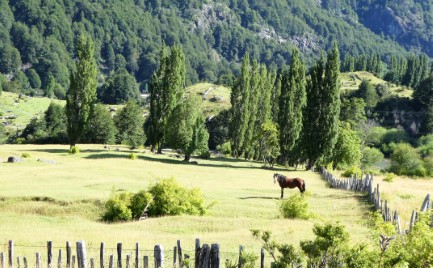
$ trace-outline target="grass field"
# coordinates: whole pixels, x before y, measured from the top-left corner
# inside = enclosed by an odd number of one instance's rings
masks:
[[[138,152],[138,160],[128,160],[129,149],[123,148],[119,150],[105,150],[102,145],[81,145],[82,152],[78,155],[67,155],[67,145],[0,145],[0,158],[4,161],[10,156],[19,156],[27,152],[31,157],[18,164],[0,163],[0,251],[7,250],[7,240],[15,240],[15,255],[28,255],[32,264],[35,251],[45,252],[46,241],[52,240],[55,247],[64,247],[65,241],[85,240],[90,251],[89,255],[96,257],[100,242],[105,242],[108,248],[107,254],[114,250],[117,242],[122,242],[125,249],[132,249],[137,241],[143,250],[151,250],[155,244],[162,244],[167,250],[172,249],[178,239],[182,241],[185,250],[193,250],[195,238],[200,238],[203,243],[220,243],[222,259],[234,259],[241,244],[247,252],[260,253],[260,243],[251,236],[250,229],[270,230],[277,241],[299,245],[299,241],[313,238],[312,227],[317,223],[340,223],[345,225],[353,242],[369,241],[369,231],[366,225],[368,205],[360,194],[329,189],[317,173],[276,169],[276,171],[291,177],[301,177],[305,179],[309,198],[309,209],[316,216],[309,220],[293,220],[283,219],[279,216],[278,207],[280,192],[278,185],[274,185],[272,177],[275,170],[264,169],[260,163],[225,158],[197,159],[200,165],[191,165],[166,155],[154,155],[148,152]],[[138,222],[107,224],[99,221],[102,203],[110,194],[113,188],[135,192],[146,188],[154,179],[174,177],[184,186],[201,188],[207,204],[215,203],[205,216],[182,216],[153,218]],[[55,160],[55,164],[40,162],[36,159]],[[285,195],[295,194],[297,190],[286,190]],[[171,257],[171,253],[166,253],[167,258]]]

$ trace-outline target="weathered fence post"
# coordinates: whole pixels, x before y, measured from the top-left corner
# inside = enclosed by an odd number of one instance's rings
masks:
[[[199,268],[199,263],[200,247],[200,239],[197,238],[195,242],[195,266],[194,266],[195,268]]]
[[[13,266],[13,258],[14,244],[12,240],[9,240],[8,245],[8,264],[10,268],[14,267]]]
[[[411,218],[409,227],[409,231],[411,231],[415,224],[417,214],[416,216],[417,213],[416,210],[413,210]]]
[[[75,268],[76,258],[76,257],[74,254],[72,257],[71,268]]]
[[[164,257],[163,246],[161,245],[155,245],[154,250],[154,258],[155,268],[158,268],[163,267],[164,263]]]
[[[59,249],[58,262],[58,268],[61,268],[62,266],[62,251],[63,250]]]
[[[182,263],[182,249],[180,240],[177,240],[177,249],[178,253],[177,251],[178,254],[179,268],[182,268],[183,264]]]
[[[4,254],[2,251],[0,254],[0,268],[5,268]]]
[[[430,194],[426,194],[428,195],[426,196],[421,207],[421,211],[420,209],[421,212],[425,212],[430,209]]]
[[[90,268],[94,268],[94,258],[90,258]]]
[[[105,246],[104,242],[101,242],[100,249],[100,268],[104,268],[104,256]]]
[[[130,268],[130,254],[126,254],[126,263],[125,267],[128,268]]]
[[[36,253],[36,268],[41,268],[41,257],[40,253]]]
[[[47,244],[47,266],[48,268],[52,268],[52,241],[48,241]]]
[[[177,248],[178,247],[174,246],[173,251],[173,266],[174,268],[176,267],[177,259]]]
[[[20,268],[20,258],[21,257],[17,256],[17,268]]]
[[[139,261],[140,257],[139,252],[139,244],[137,241],[135,249],[135,268],[139,268]]]
[[[143,256],[143,268],[148,268],[149,267],[148,264],[148,256]]]
[[[87,264],[86,247],[85,243],[82,239],[81,241],[76,242],[77,252],[77,258],[78,268],[87,268]]]
[[[117,257],[118,255],[117,262],[117,266],[118,268],[122,268],[122,243],[118,243],[117,246]]]
[[[220,254],[219,250],[220,248],[219,244],[212,244],[211,246],[210,259],[211,257],[210,266],[213,268],[219,268],[220,264]]]
[[[239,255],[238,268],[242,268],[243,267],[242,258],[243,251],[244,249],[242,245],[240,245],[239,248]]]
[[[114,268],[114,257],[115,256],[111,255],[109,257],[109,268]]]
[[[208,244],[203,244],[203,245],[200,252],[199,263],[199,267],[202,268],[209,268],[210,260],[210,248]]]
[[[264,248],[261,248],[261,257],[260,268],[264,268],[264,259],[265,255]]]
[[[24,268],[27,268],[28,267],[27,258],[25,257],[23,257]]]
[[[67,241],[66,244],[66,268],[71,268],[71,255],[72,257],[71,245],[70,241]]]

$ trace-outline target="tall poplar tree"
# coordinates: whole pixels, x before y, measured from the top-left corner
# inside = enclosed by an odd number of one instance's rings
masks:
[[[230,135],[231,141],[232,153],[234,157],[238,157],[242,155],[242,146],[244,142],[246,129],[247,129],[250,115],[249,111],[248,111],[250,99],[250,87],[251,79],[250,62],[249,55],[247,52],[244,57],[241,69],[241,76],[237,80],[233,86],[230,99],[232,107],[231,110],[231,115],[232,119],[230,129]]]
[[[69,143],[72,148],[79,140],[83,132],[91,114],[92,108],[96,99],[97,79],[96,80],[97,70],[96,63],[94,57],[94,45],[92,40],[88,37],[82,35],[78,42],[77,51],[76,72],[70,74],[70,86],[66,98],[67,131],[68,135]]]
[[[307,82],[307,105],[304,114],[304,126],[302,139],[303,143],[304,157],[307,162],[307,169],[311,169],[319,160],[328,154],[331,154],[338,137],[338,133],[340,106],[339,57],[338,47],[335,42],[333,49],[328,53],[326,65],[324,63],[323,54],[317,62]]]
[[[302,127],[303,117],[302,113],[306,103],[306,89],[305,70],[304,63],[299,58],[299,53],[297,49],[294,49],[292,53],[292,58],[289,71],[288,73],[283,74],[281,92],[279,104],[279,112],[278,121],[280,133],[279,132],[280,140],[280,150],[282,163],[286,163],[290,153],[293,149],[299,137]]]
[[[158,153],[161,153],[163,143],[167,125],[168,118],[183,96],[185,84],[185,56],[180,46],[174,45],[171,49],[170,55],[169,56],[164,45],[161,51],[161,61],[159,69],[154,74],[152,77],[150,87],[150,113],[148,125],[148,130],[149,138],[153,151],[157,146]]]

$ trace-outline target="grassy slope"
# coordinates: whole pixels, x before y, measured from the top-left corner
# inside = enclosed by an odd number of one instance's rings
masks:
[[[43,246],[51,239],[56,247],[63,246],[66,240],[74,242],[82,238],[87,242],[91,252],[89,256],[96,257],[99,242],[104,241],[109,248],[115,248],[116,242],[124,242],[124,248],[133,248],[136,241],[140,242],[142,248],[148,250],[158,243],[170,250],[180,238],[186,250],[194,250],[194,238],[200,238],[203,243],[220,243],[223,260],[227,258],[233,259],[242,243],[248,252],[260,253],[260,244],[250,234],[251,229],[271,230],[275,239],[281,242],[294,243],[297,247],[299,241],[313,238],[312,228],[315,223],[340,222],[351,232],[353,241],[367,240],[369,230],[366,226],[366,206],[358,194],[330,189],[318,175],[310,172],[281,170],[280,172],[292,177],[303,177],[306,181],[310,209],[317,217],[308,221],[280,219],[277,207],[280,193],[279,186],[273,184],[272,176],[275,171],[261,168],[261,164],[231,159],[197,160],[200,165],[190,165],[166,155],[161,156],[148,153],[138,153],[140,159],[128,160],[129,149],[105,151],[101,145],[80,145],[84,151],[79,155],[70,155],[66,154],[67,146],[55,145],[40,146],[32,145],[0,145],[0,156],[3,160],[12,155],[20,155],[25,152],[31,155],[25,162],[14,164],[0,163],[0,196],[3,200],[0,205],[0,251],[6,251],[7,240],[12,239],[16,242],[15,254],[30,256],[30,263],[39,246]],[[98,209],[90,200],[105,200],[113,188],[124,189],[135,192],[146,187],[156,178],[174,177],[185,186],[199,188],[204,192],[206,203],[216,203],[205,217],[187,216],[165,217],[136,222],[117,224],[105,224],[97,221]],[[35,196],[56,199],[49,202],[37,202],[22,198]],[[37,158],[50,159],[57,161],[54,165],[38,162]],[[286,196],[296,193],[297,189],[284,192]],[[23,247],[18,245],[29,245],[33,247]],[[169,259],[171,253],[166,253]]]

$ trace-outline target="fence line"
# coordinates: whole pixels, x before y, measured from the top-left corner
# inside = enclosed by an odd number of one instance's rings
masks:
[[[85,240],[76,241],[76,251],[74,256],[72,250],[71,243],[67,240],[65,250],[59,248],[58,253],[57,263],[54,263],[53,249],[53,245],[52,241],[47,241],[46,256],[46,268],[52,268],[56,266],[60,268],[64,267],[69,268],[96,268],[98,260],[100,268],[148,268],[153,267],[157,268],[161,267],[186,268],[220,268],[220,245],[216,243],[210,245],[206,244],[200,245],[200,240],[196,238],[195,245],[195,249],[192,257],[184,252],[180,240],[177,240],[177,244],[173,249],[173,256],[172,263],[165,260],[165,253],[163,245],[155,245],[153,251],[153,256],[145,256],[140,256],[139,242],[135,244],[134,257],[129,254],[123,255],[124,251],[122,243],[117,243],[117,250],[115,254],[106,255],[106,244],[102,242],[99,248],[99,260],[94,258],[88,258]],[[18,256],[14,259],[16,245],[12,239],[8,243],[7,261],[4,253],[0,251],[0,268],[25,268],[32,267],[43,268],[41,253],[37,251],[34,265],[28,263],[27,258]],[[260,267],[264,268],[264,249],[262,248],[260,254]],[[239,255],[239,259],[238,268],[242,268],[241,259]],[[240,246],[239,254],[243,252],[243,247]],[[105,266],[108,256],[108,267]],[[66,257],[66,263],[63,262]],[[63,256],[63,252],[67,253]],[[21,257],[23,261],[21,265]],[[153,264],[151,261],[153,257]]]
[[[357,178],[356,175],[349,178],[341,179],[336,178],[333,174],[327,171],[326,168],[322,167],[321,172],[322,177],[330,184],[332,188],[340,189],[350,191],[362,192],[367,193],[370,201],[374,206],[376,210],[380,211],[384,221],[391,222],[396,228],[398,234],[408,233],[413,227],[415,223],[419,218],[418,211],[413,210],[408,230],[403,231],[401,227],[400,217],[399,216],[397,210],[392,211],[388,205],[388,201],[382,199],[379,184],[374,188],[373,175],[366,174],[364,178]],[[426,212],[432,208],[433,208],[433,203],[430,199],[430,194],[427,194],[421,207],[421,212]]]

